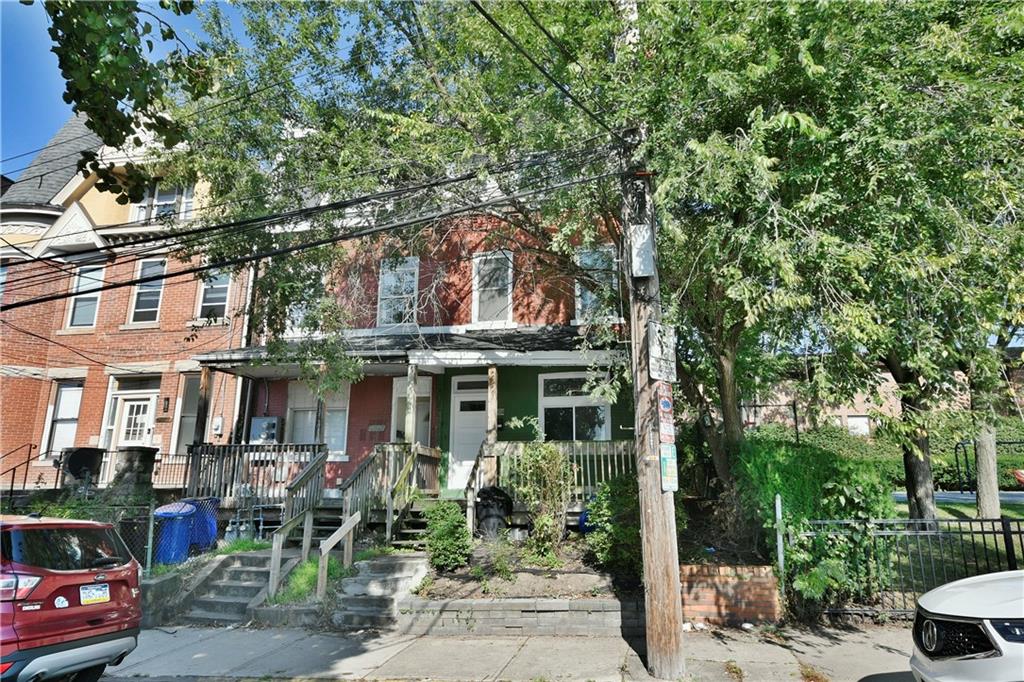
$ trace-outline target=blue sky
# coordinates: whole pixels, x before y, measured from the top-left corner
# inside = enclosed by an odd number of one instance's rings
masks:
[[[40,0],[28,7],[14,0],[0,0],[0,157],[6,158],[44,146],[71,114],[71,107],[63,101],[64,83],[59,70],[56,56],[50,50],[52,43],[47,32],[48,20]],[[185,17],[168,17],[167,13],[159,12],[183,34],[198,30],[198,21],[195,14]],[[30,155],[3,162],[0,167],[4,175],[14,178],[33,159]]]

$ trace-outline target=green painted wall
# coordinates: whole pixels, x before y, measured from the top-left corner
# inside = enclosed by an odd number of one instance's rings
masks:
[[[499,422],[505,423],[514,418],[538,417],[539,375],[562,372],[587,371],[587,367],[572,368],[568,367],[547,368],[539,367],[498,367],[498,398]],[[437,394],[439,419],[438,444],[443,451],[449,448],[449,439],[451,400],[451,381],[453,376],[470,375],[486,375],[486,368],[465,368],[467,369],[450,370],[436,379],[438,390]],[[616,440],[633,439],[633,421],[632,396],[626,392],[611,408],[611,439]],[[533,440],[535,435],[530,427],[515,429],[505,426],[498,429],[498,439],[504,441]]]

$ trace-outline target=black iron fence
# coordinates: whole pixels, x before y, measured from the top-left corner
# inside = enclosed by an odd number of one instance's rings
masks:
[[[783,531],[779,536],[780,566],[787,588],[795,592],[819,590],[825,613],[840,614],[912,616],[919,595],[943,584],[964,578],[1000,571],[1015,570],[1024,565],[1024,520],[1001,519],[874,520],[862,521],[828,520],[810,521],[800,527]]]
[[[976,456],[976,441],[966,440],[956,444],[954,448],[954,460],[959,492],[972,492],[977,490],[977,479],[974,464]],[[995,442],[996,449],[997,463],[1000,455],[1024,455],[1024,440],[1003,440]]]

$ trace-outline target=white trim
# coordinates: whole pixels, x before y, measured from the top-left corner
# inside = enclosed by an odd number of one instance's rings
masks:
[[[172,429],[168,445],[167,452],[170,455],[177,455],[184,453],[177,453],[177,445],[178,435],[180,428],[180,419],[183,399],[187,384],[188,373],[180,373],[178,379],[178,384],[175,401],[175,406],[172,415]]]
[[[473,253],[472,270],[472,299],[471,326],[475,328],[496,328],[482,325],[506,325],[510,323],[514,323],[513,304],[514,274],[513,262],[514,256],[510,251],[498,249],[493,251]],[[479,321],[479,264],[485,260],[492,259],[497,257],[505,257],[507,264],[507,281],[508,285],[506,315],[505,320],[497,320]]]
[[[108,384],[100,427],[99,440],[98,445],[105,448],[104,441],[106,434],[107,426],[109,417],[110,405],[114,390],[115,383],[117,378],[113,375],[108,375]],[[113,442],[113,436],[110,441]]]
[[[78,189],[84,183],[89,182],[91,187],[98,180],[98,176],[91,172],[89,176],[85,177],[77,171],[54,196],[50,199],[50,203],[57,205],[63,205]]]
[[[107,374],[111,374],[125,376],[130,376],[136,374],[161,374],[170,370],[172,365],[171,361],[158,361],[156,362],[135,362],[119,363],[116,367],[106,366],[103,371]]]
[[[389,269],[389,272],[393,272],[412,269],[414,273],[412,297],[412,320],[408,322],[396,323],[384,323],[381,319],[383,296],[383,285],[386,263],[398,263],[399,259],[385,258],[381,260],[378,270],[378,280],[376,324],[378,328],[384,328],[400,326],[415,328],[418,316],[420,264],[418,256],[400,258],[402,264],[393,269]],[[412,261],[412,268],[408,267]]]
[[[76,293],[75,289],[82,269],[88,268],[93,269],[98,268],[98,274],[91,274],[86,277],[91,280],[100,288],[104,285],[104,276],[106,272],[106,264],[85,264],[75,265],[71,277],[68,301],[65,307],[65,322],[62,329],[69,330],[91,330],[97,327],[102,291],[95,289],[83,292]],[[96,300],[93,319],[91,325],[71,325],[75,302],[79,299],[93,296]]]
[[[478,351],[426,350],[409,350],[408,355],[409,362],[420,365],[438,365],[448,367],[468,367],[485,365],[544,366],[587,366],[593,364],[611,364],[622,352],[605,350],[595,351],[538,351],[524,352],[500,350]]]
[[[394,377],[392,381],[391,426],[390,437],[392,442],[397,442],[397,432],[399,425],[397,421],[397,400],[406,398],[406,390],[408,383],[408,377]],[[424,397],[432,400],[433,382],[433,376],[417,376],[416,395],[417,399]],[[431,434],[431,430],[433,426],[432,404],[428,409],[428,439]],[[404,431],[404,422],[401,426]],[[425,446],[429,443],[420,443]]]
[[[55,412],[60,396],[60,391],[62,386],[76,386],[81,392],[79,399],[79,408],[75,418],[76,440],[77,438],[77,430],[80,420],[81,408],[84,396],[84,382],[80,380],[73,380],[69,381],[54,381],[51,395],[52,399],[48,406],[44,423],[44,436],[41,440],[41,445],[39,453],[39,460],[45,460],[50,459],[47,455],[50,449]]]
[[[467,397],[474,398],[483,397],[486,403],[488,393],[488,389],[474,389],[463,391],[457,391],[457,381],[466,379],[477,381],[488,381],[488,377],[485,373],[484,375],[456,375],[451,378],[450,394],[449,419],[448,429],[449,433],[449,442],[448,453],[454,452],[454,447],[456,408],[456,398],[463,399]]]
[[[545,407],[599,407],[604,409],[604,437],[596,440],[611,440],[611,423],[610,404],[606,401],[595,399],[589,395],[562,397],[545,397],[543,390],[545,380],[554,379],[586,379],[594,376],[594,372],[563,372],[559,373],[538,374],[538,400],[537,404],[538,416],[538,426],[541,434],[544,434],[545,427],[544,414]],[[573,440],[576,440],[575,427],[575,414],[573,420]]]
[[[54,386],[51,390],[51,393],[45,414],[43,425],[43,432],[40,441],[40,445],[39,454],[37,458],[40,461],[46,461],[49,448],[49,443],[51,431],[50,425],[54,408],[56,393],[56,382],[54,382]]]
[[[137,311],[138,299],[139,294],[142,290],[142,285],[137,284],[133,286],[129,302],[126,325],[134,327],[140,325],[158,325],[163,302],[164,284],[164,280],[157,280],[159,296],[157,301],[156,314],[154,320],[135,321],[134,318]],[[135,275],[137,279],[142,277],[142,270],[146,263],[160,262],[164,268],[162,274],[166,276],[169,264],[167,258],[160,257],[144,258],[138,262]]]
[[[231,306],[231,291],[233,279],[230,272],[225,270],[222,274],[226,274],[228,279],[225,291],[224,314],[222,317],[212,318],[202,317],[201,312],[203,305],[204,294],[208,281],[202,278],[195,278],[198,283],[194,318],[187,323],[191,326],[216,325],[223,324],[228,317]]]

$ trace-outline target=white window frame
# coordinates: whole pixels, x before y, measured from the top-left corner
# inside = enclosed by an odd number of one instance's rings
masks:
[[[597,441],[606,441],[611,439],[611,423],[610,404],[606,401],[593,398],[590,394],[571,396],[545,397],[544,392],[544,381],[554,379],[590,379],[594,374],[587,372],[563,372],[561,373],[538,374],[538,422],[541,435],[545,433],[545,419],[544,414],[545,408],[570,407],[598,407],[603,408],[604,415],[603,436]],[[575,413],[573,419],[573,440],[576,441],[575,424]]]
[[[478,329],[511,327],[515,325],[513,309],[514,271],[513,254],[507,250],[495,250],[486,252],[478,252],[473,255],[472,268],[472,303],[471,326]],[[508,284],[506,314],[506,318],[502,320],[491,320],[483,321],[479,320],[480,265],[483,261],[496,258],[504,258],[507,264],[508,276]]]
[[[574,281],[575,301],[575,316],[569,323],[573,325],[616,322],[622,322],[621,316],[613,314],[597,315],[583,311],[582,296],[583,286],[580,277],[575,277]],[[581,269],[585,269],[582,262],[584,254],[599,253],[609,254],[613,269],[616,264],[617,253],[614,245],[608,244],[594,248],[582,250],[578,252],[575,259],[576,263]],[[612,277],[618,279],[613,270]]]
[[[86,264],[88,265],[79,265],[75,267],[71,282],[71,293],[65,313],[65,328],[77,330],[84,329],[94,329],[97,325],[102,292],[95,289],[78,293],[79,281],[82,269],[95,269],[95,273],[86,276],[95,282],[98,287],[104,285],[105,265]],[[71,325],[76,302],[83,298],[95,298],[96,301],[92,323],[88,325]]]
[[[317,405],[317,396],[300,380],[291,380],[288,385],[287,407],[286,411],[285,438],[284,443],[296,443],[293,437],[294,419],[294,413],[298,411],[313,411],[315,424]],[[327,413],[331,411],[345,411],[344,424],[344,448],[336,450],[329,450],[328,461],[345,462],[349,461],[347,451],[351,412],[351,382],[345,382],[344,386],[338,392],[324,396],[324,411],[323,418],[326,426]]]
[[[151,417],[151,443],[156,427],[156,403],[160,393],[160,387],[153,389],[118,389],[118,380],[123,379],[142,378],[159,379],[162,385],[162,375],[156,373],[145,375],[129,374],[111,375],[108,382],[108,387],[101,426],[100,441],[100,446],[109,451],[115,447],[116,435],[121,421],[119,413],[122,399],[127,398],[151,398],[153,402]],[[116,399],[117,403],[112,402]]]
[[[408,377],[395,377],[392,382],[391,427],[390,438],[391,442],[398,442],[398,429],[404,430],[405,425],[397,421],[397,408],[399,399],[406,399]],[[432,434],[433,421],[432,406],[432,397],[433,377],[427,376],[419,376],[417,380],[416,393],[417,401],[421,398],[426,398],[431,401],[428,407],[428,440]],[[421,445],[429,445],[429,443],[421,443]]]
[[[55,453],[50,452],[55,423],[58,419],[56,416],[59,406],[61,388],[78,388],[81,392],[79,400],[79,409],[74,419],[76,427],[76,440],[77,438],[77,427],[80,422],[81,406],[84,395],[84,380],[79,380],[54,382],[53,401],[49,404],[45,417],[44,432],[38,460],[49,460],[55,454],[59,456],[59,452]],[[71,418],[61,418],[62,421],[71,421]]]
[[[185,448],[180,452],[177,447],[181,428],[181,421],[183,414],[185,397],[187,386],[189,379],[198,379],[200,375],[193,372],[182,372],[179,378],[177,394],[173,417],[173,425],[167,450],[169,454],[176,456],[184,457],[187,453],[187,442]]]
[[[218,274],[223,274],[227,276],[227,282],[225,286],[225,293],[224,312],[222,316],[216,317],[211,317],[203,316],[202,312],[204,305],[205,294],[210,283],[208,280],[200,278],[197,283],[199,283],[195,316],[195,320],[205,322],[211,321],[216,322],[225,320],[229,314],[232,279],[230,271],[224,271]]]
[[[140,203],[133,204],[132,221],[137,222],[149,222],[154,221],[157,207],[167,205],[172,202],[162,202],[158,204],[155,199],[159,196],[160,180],[151,183],[147,188],[145,196]],[[173,201],[175,218],[180,221],[192,220],[194,212],[194,184],[183,187],[175,187],[175,197]]]
[[[378,273],[377,327],[413,327],[417,325],[418,317],[418,312],[420,264],[418,256],[399,258],[386,258],[381,260]],[[411,298],[412,302],[411,308],[412,312],[412,319],[398,323],[390,322],[382,320],[384,298],[384,284],[385,272],[390,273],[409,270],[413,271],[413,287],[412,292],[401,296],[389,296],[386,300],[399,300]]]
[[[127,321],[127,325],[155,325],[159,323],[164,288],[163,280],[157,280],[156,282],[137,285],[133,288],[132,298]],[[155,318],[152,320],[136,321],[135,316],[138,311],[139,295],[141,292],[147,290],[143,287],[154,285],[153,284],[159,285]],[[142,277],[143,268],[148,263],[152,263],[156,262],[161,264],[163,269],[162,275],[167,275],[167,258],[151,258],[142,260],[139,263],[136,273],[137,278]]]

